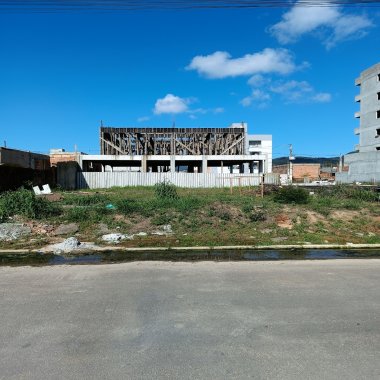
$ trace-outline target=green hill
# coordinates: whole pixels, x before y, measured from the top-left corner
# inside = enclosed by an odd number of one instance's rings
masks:
[[[321,166],[337,166],[339,163],[339,157],[332,157],[328,158],[322,157],[308,157],[300,156],[295,158],[296,159],[291,162],[296,163],[301,163],[305,164],[312,163],[320,163]],[[272,165],[281,165],[288,164],[290,158],[286,157],[281,157],[273,159]]]

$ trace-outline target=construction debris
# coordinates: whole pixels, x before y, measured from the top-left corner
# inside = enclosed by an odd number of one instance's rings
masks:
[[[41,190],[39,186],[35,186],[34,185],[33,190],[35,194],[36,195],[43,195],[50,194],[52,193],[49,185],[48,184],[44,184],[46,185],[43,185],[43,189]]]
[[[79,250],[88,250],[96,248],[95,244],[89,243],[81,243],[78,239],[74,237],[71,237],[58,244],[51,245],[44,248],[44,251],[48,251],[49,253],[51,250],[54,254],[69,253]]]
[[[111,243],[117,243],[123,240],[129,239],[129,240],[133,239],[133,235],[127,235],[119,233],[110,233],[112,234],[107,234],[102,236],[102,240]]]
[[[10,223],[1,223],[0,226],[0,241],[12,241],[31,234],[31,228],[22,224]]]

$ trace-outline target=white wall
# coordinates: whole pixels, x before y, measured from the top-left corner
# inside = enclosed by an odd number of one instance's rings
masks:
[[[96,189],[101,188],[110,188],[116,186],[152,186],[166,179],[177,186],[185,188],[216,188],[244,186],[258,186],[261,182],[262,176],[258,175],[246,176],[248,175],[230,174],[202,173],[145,173],[123,172],[79,172],[77,175],[77,188],[83,189],[84,188]],[[279,184],[279,174],[271,174],[265,176],[265,184]]]
[[[259,154],[263,154],[267,156],[267,165],[266,172],[271,174],[272,170],[272,135],[247,135],[246,147],[247,151],[246,153],[252,155]],[[249,143],[254,141],[258,141],[260,143],[256,146]]]

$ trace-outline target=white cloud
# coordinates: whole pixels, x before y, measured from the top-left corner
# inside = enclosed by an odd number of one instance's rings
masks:
[[[318,93],[311,99],[315,102],[320,103],[325,103],[330,102],[332,98],[331,94],[327,93]]]
[[[268,81],[270,81],[270,79],[263,76],[264,75],[259,74],[255,74],[249,79],[247,83],[251,86],[254,87],[261,87],[268,84]]]
[[[291,81],[283,82],[279,82],[271,87],[271,91],[275,92],[276,93],[285,93],[294,90],[298,90],[304,92],[308,92],[312,91],[312,88],[308,82],[304,81],[300,81],[290,80]]]
[[[269,94],[261,90],[257,89],[256,89],[252,91],[251,95],[246,97],[241,100],[241,104],[245,107],[246,107],[250,106],[253,102],[257,101],[262,105],[267,102],[271,98]]]
[[[289,50],[283,49],[276,49],[266,48],[263,51],[246,55],[240,58],[232,58],[228,52],[218,51],[206,56],[197,56],[193,58],[191,62],[186,68],[188,70],[194,70],[205,77],[217,79],[229,77],[245,76],[264,73],[289,74],[297,69],[293,56]]]
[[[186,112],[192,115],[201,114],[203,115],[208,113],[212,113],[216,114],[225,112],[224,111],[224,108],[220,107],[215,107],[217,108],[211,108],[207,109],[201,108],[192,109],[188,109]]]
[[[212,108],[202,108],[200,107],[191,109],[193,108],[188,107],[192,104],[198,102],[198,99],[194,97],[184,98],[179,97],[172,94],[167,94],[166,96],[156,101],[153,111],[155,115],[166,114],[177,114],[184,113],[188,114],[190,119],[196,119],[198,115],[204,115],[208,113],[212,113],[217,114],[224,112],[224,108],[220,107]],[[146,121],[150,119],[149,117],[142,117],[137,120],[140,122]]]
[[[209,111],[208,110],[201,108],[196,108],[198,109],[187,110],[188,113],[193,114],[205,114]]]
[[[371,21],[366,15],[354,15],[344,13],[340,7],[326,6],[304,6],[298,1],[292,9],[284,14],[281,21],[274,25],[269,29],[272,34],[280,43],[285,44],[294,43],[305,34],[318,31],[323,31],[323,42],[327,48],[331,48],[337,43],[344,40],[355,38],[359,38],[366,34],[366,30],[373,25]]]
[[[312,87],[308,82],[304,81],[298,81],[293,80],[285,82],[278,82],[269,88],[274,93],[279,94],[285,99],[286,103],[290,103],[301,102],[305,100],[307,95],[308,95],[314,91]]]
[[[311,84],[306,81],[299,81],[293,80],[285,81],[281,80],[273,82],[268,78],[262,78],[267,85],[260,89],[254,88],[257,82],[253,80],[253,89],[251,95],[248,96],[242,99],[240,103],[245,107],[251,106],[253,103],[260,108],[268,105],[272,97],[279,96],[286,104],[297,103],[326,103],[332,100],[331,94],[327,93],[317,93]]]
[[[330,37],[326,39],[325,44],[328,49],[336,45],[338,42],[350,39],[359,39],[365,36],[369,32],[367,31],[372,25],[372,23],[367,17],[358,15],[347,15],[338,19],[334,26],[334,32]]]
[[[270,87],[270,91],[274,93],[279,94],[284,99],[285,103],[323,103],[330,102],[332,98],[331,94],[327,93],[316,93],[313,87],[306,81],[298,81],[292,80],[287,82],[279,81]]]
[[[181,98],[172,94],[167,94],[164,98],[159,99],[155,102],[154,113],[158,115],[161,114],[177,114],[186,112],[188,109],[188,104],[192,101],[188,99]]]
[[[274,25],[270,29],[271,33],[277,38],[280,43],[285,44],[297,41],[299,37],[306,33],[313,31],[317,28],[323,26],[330,25],[336,21],[339,17],[339,12],[337,8],[331,7],[306,7],[295,5],[293,8],[282,16],[282,21]]]

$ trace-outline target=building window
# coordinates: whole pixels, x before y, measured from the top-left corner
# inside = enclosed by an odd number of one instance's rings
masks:
[[[380,110],[377,110],[376,113],[376,118],[379,119],[380,119]]]
[[[378,74],[377,77],[377,81],[380,82],[380,74]]]
[[[380,92],[377,92],[377,99],[380,100]]]
[[[376,150],[379,151],[380,151],[380,147],[376,147]]]
[[[249,142],[249,146],[257,147],[261,146],[261,141],[257,140],[252,140],[250,141]]]

